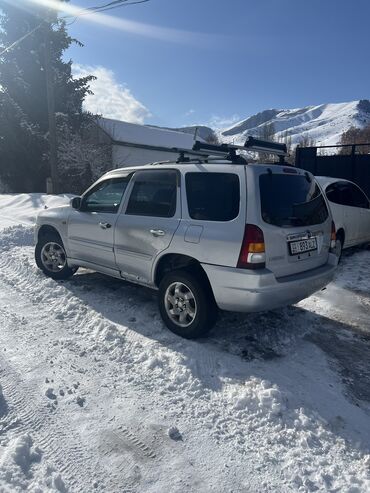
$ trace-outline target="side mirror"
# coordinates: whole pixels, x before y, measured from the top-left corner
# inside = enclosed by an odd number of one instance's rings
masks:
[[[81,197],[74,197],[73,199],[72,197],[70,204],[73,209],[80,210],[82,201]]]

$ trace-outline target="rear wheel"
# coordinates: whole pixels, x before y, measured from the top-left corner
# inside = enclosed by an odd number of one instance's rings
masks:
[[[67,258],[63,243],[60,237],[56,234],[48,234],[47,236],[40,238],[35,249],[35,260],[38,267],[48,276],[54,279],[60,279],[58,280],[66,279],[73,275],[76,272],[77,268],[70,268],[67,263]]]
[[[210,289],[206,282],[198,276],[188,272],[179,270],[167,274],[160,283],[159,290],[159,309],[163,320],[166,325],[171,331],[180,336],[186,338],[195,338],[205,336],[215,323],[217,318],[218,309]]]

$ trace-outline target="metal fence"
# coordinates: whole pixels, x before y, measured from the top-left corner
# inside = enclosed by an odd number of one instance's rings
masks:
[[[370,198],[370,153],[360,153],[370,148],[370,144],[357,144],[355,145],[321,146],[311,147],[297,147],[296,152],[295,166],[307,170],[317,176],[328,176],[350,180],[359,185],[367,194]],[[337,149],[338,153],[334,153],[334,149]]]

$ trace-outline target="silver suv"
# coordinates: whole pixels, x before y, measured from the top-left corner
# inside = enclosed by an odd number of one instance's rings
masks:
[[[216,321],[218,309],[243,312],[265,311],[297,302],[319,290],[331,281],[337,262],[332,218],[326,202],[312,175],[303,170],[284,165],[234,164],[227,161],[190,161],[180,163],[173,162],[113,170],[103,176],[80,197],[73,198],[70,205],[42,211],[37,218],[35,258],[38,266],[47,275],[55,279],[65,279],[74,274],[78,267],[84,267],[158,290],[159,309],[164,322],[171,331],[186,338],[204,336]]]

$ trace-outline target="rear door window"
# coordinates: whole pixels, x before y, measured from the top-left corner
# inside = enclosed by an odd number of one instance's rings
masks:
[[[186,190],[189,214],[192,219],[208,221],[230,221],[236,218],[239,214],[240,200],[240,187],[239,178],[236,174],[228,173],[191,172],[186,174]]]
[[[322,195],[320,189],[314,180],[308,175],[294,175],[270,173],[260,175],[260,187],[261,209],[262,217],[265,222],[280,227],[294,227],[307,226],[324,223],[328,217],[328,211],[325,200]]]
[[[177,172],[174,170],[150,170],[148,171],[139,171],[135,173],[134,184],[127,207],[126,214],[133,215],[161,217],[174,217],[176,209],[177,185]]]

